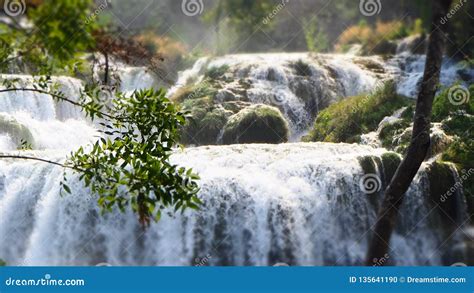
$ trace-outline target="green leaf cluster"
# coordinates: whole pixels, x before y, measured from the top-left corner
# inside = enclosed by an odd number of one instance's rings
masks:
[[[123,211],[129,205],[139,216],[140,222],[144,225],[149,225],[151,219],[159,220],[162,210],[170,206],[176,211],[183,211],[187,208],[198,209],[201,202],[197,196],[199,189],[196,181],[198,177],[192,170],[170,163],[170,156],[179,139],[179,129],[185,122],[185,113],[179,112],[175,105],[166,98],[163,90],[148,90],[135,91],[131,96],[119,93],[111,99],[110,113],[114,113],[114,117],[104,117],[99,111],[102,107],[95,101],[96,107],[88,107],[88,116],[102,119],[99,124],[103,126],[102,136],[95,144],[85,148],[81,148],[70,155],[67,165],[79,171],[80,178],[94,193],[98,194],[98,204],[104,211],[109,211],[116,207]],[[70,192],[66,184],[65,191]]]
[[[79,56],[94,47],[94,40],[92,32],[98,27],[94,21],[87,21],[94,15],[92,11],[95,5],[93,0],[46,0],[36,7],[28,7],[27,14],[30,25],[26,26],[21,24],[16,18],[12,18],[10,24],[4,22],[0,23],[0,69],[3,71],[19,64],[27,67],[30,72],[37,74],[47,74],[59,69],[72,68],[78,61]]]

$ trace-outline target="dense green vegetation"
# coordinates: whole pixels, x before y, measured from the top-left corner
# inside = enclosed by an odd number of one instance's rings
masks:
[[[31,28],[22,26],[17,23],[10,25],[0,22],[0,42],[1,46],[0,67],[4,72],[8,69],[16,66],[40,74],[46,74],[56,72],[64,72],[65,67],[67,72],[73,71],[79,64],[79,56],[94,47],[94,40],[92,33],[97,27],[95,23],[86,24],[86,19],[93,12],[94,2],[90,0],[64,0],[58,1],[46,0],[36,8],[28,9],[28,18],[32,23]]]
[[[313,128],[304,140],[311,141],[336,142],[347,142],[351,143],[360,141],[360,135],[376,130],[380,122],[383,118],[392,114],[397,110],[405,106],[409,106],[412,102],[407,98],[396,94],[395,84],[389,83],[384,86],[372,94],[350,97],[332,105],[318,114]]]

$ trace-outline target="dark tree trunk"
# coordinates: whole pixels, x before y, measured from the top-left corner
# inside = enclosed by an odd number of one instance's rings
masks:
[[[399,208],[402,203],[404,196],[427,154],[430,143],[430,130],[432,105],[438,86],[445,42],[444,29],[447,24],[443,25],[441,20],[447,15],[452,0],[435,0],[433,3],[433,19],[432,32],[429,38],[425,69],[420,91],[417,99],[412,138],[406,156],[399,166],[391,182],[385,192],[384,200],[378,214],[377,220],[367,254],[366,265],[373,265],[373,260],[384,258],[389,251],[390,238],[396,222]]]

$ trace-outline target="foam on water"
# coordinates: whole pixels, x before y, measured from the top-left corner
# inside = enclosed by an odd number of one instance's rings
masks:
[[[42,164],[17,161],[0,161],[0,167],[3,184],[0,190],[0,234],[3,240],[0,244],[0,254],[9,264],[42,265],[92,265],[103,262],[115,265],[194,265],[206,258],[209,265],[271,265],[281,262],[297,265],[353,265],[362,263],[376,212],[373,204],[380,201],[382,194],[365,195],[358,184],[363,173],[358,160],[359,155],[380,155],[385,151],[364,146],[315,143],[308,144],[214,146],[188,149],[173,156],[174,162],[194,168],[201,176],[201,196],[205,203],[202,211],[173,215],[165,214],[162,220],[145,231],[141,230],[134,215],[128,211],[124,215],[117,212],[101,217],[95,205],[95,200],[79,182],[71,180],[73,195],[59,197],[59,181],[62,175],[62,169]],[[391,253],[394,263],[401,265],[440,264],[443,251],[437,249],[441,242],[424,196],[429,188],[422,172],[411,186],[401,212],[403,216],[393,240]],[[47,156],[61,156],[43,153]]]

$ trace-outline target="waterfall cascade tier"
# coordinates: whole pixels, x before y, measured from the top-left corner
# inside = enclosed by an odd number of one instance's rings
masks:
[[[231,55],[209,59],[205,58],[198,60],[192,68],[182,73],[176,85],[170,91],[170,97],[181,88],[193,84],[218,82],[220,87],[214,99],[216,103],[237,102],[247,102],[253,104],[265,104],[278,107],[289,123],[291,134],[291,141],[298,141],[311,125],[317,113],[340,98],[369,92],[373,90],[385,80],[391,76],[383,70],[383,60],[378,57],[357,57],[345,55],[315,55],[304,53],[276,54],[247,54]],[[212,80],[206,79],[209,75],[213,76],[212,70],[217,71],[221,70],[224,74]],[[377,68],[371,71],[367,67]]]
[[[424,70],[425,57],[421,55],[410,55],[404,52],[385,61],[379,56],[364,57],[351,55],[298,53],[242,54],[210,58],[206,57],[198,60],[191,69],[182,72],[176,84],[168,93],[171,98],[187,87],[198,86],[190,96],[194,99],[199,95],[200,85],[204,88],[210,87],[217,91],[212,100],[216,105],[223,105],[227,110],[226,103],[238,103],[265,104],[278,107],[290,126],[290,141],[298,142],[311,126],[318,112],[343,98],[372,92],[387,81],[392,80],[396,83],[398,93],[415,99]],[[447,61],[442,67],[441,85],[450,86],[457,81],[474,80],[474,70],[463,68],[462,65]]]
[[[73,195],[59,197],[59,181],[62,177],[62,169],[43,164],[17,161],[1,161],[0,218],[0,255],[11,265],[92,265],[104,262],[114,265],[199,265],[203,262],[207,265],[271,265],[282,262],[294,265],[351,265],[362,264],[368,240],[382,193],[364,194],[359,183],[363,175],[359,160],[360,156],[379,156],[385,151],[366,146],[314,143],[310,144],[242,145],[192,148],[173,155],[174,162],[194,168],[201,176],[201,196],[205,203],[201,211],[188,211],[181,215],[169,214],[145,231],[140,228],[135,215],[130,212],[123,214],[116,212],[100,216],[94,199],[80,183],[72,180]],[[427,196],[429,192],[425,172],[420,172],[407,194],[407,199],[401,210],[402,215],[391,243],[390,262],[399,265],[440,265],[449,250],[438,230],[437,213],[432,213]],[[376,172],[382,179],[385,171],[381,169]],[[58,156],[44,152],[43,156]]]

